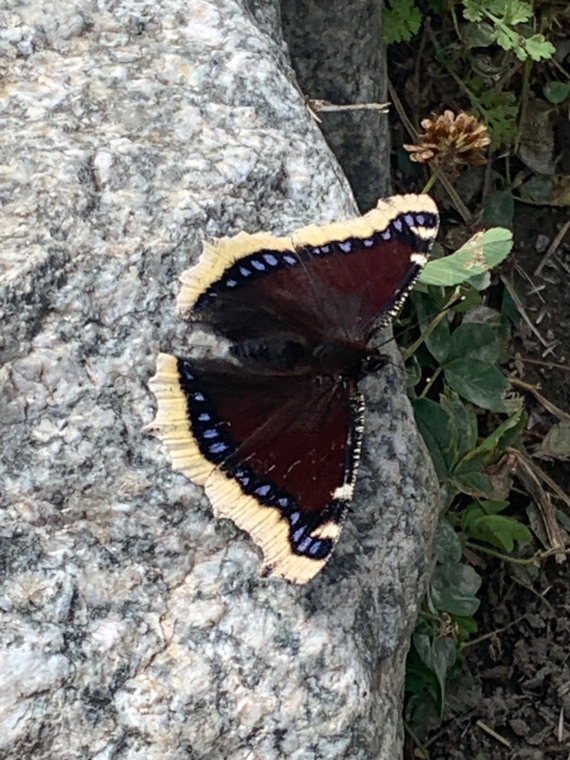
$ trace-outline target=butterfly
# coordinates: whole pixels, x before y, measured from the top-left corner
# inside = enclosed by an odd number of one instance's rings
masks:
[[[149,382],[159,407],[150,430],[163,441],[175,468],[203,487],[217,517],[228,517],[249,534],[264,554],[263,576],[275,575],[303,585],[316,575],[330,558],[354,491],[362,440],[364,401],[357,384],[364,375],[381,367],[386,359],[369,343],[376,330],[391,321],[425,264],[440,222],[435,204],[427,195],[403,195],[380,200],[374,209],[351,221],[304,227],[286,237],[242,233],[206,244],[197,264],[181,275],[182,286],[177,303],[179,315],[211,330],[230,346],[223,358],[187,358],[161,353],[157,359],[156,373]]]

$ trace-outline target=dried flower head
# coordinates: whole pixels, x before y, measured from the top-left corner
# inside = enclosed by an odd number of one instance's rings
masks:
[[[431,162],[455,174],[460,165],[476,166],[487,162],[480,150],[491,142],[487,127],[474,116],[465,112],[460,112],[456,117],[452,110],[446,110],[443,114],[424,120],[420,123],[425,133],[419,137],[418,142],[412,145],[403,145],[410,154],[410,160],[424,163]]]

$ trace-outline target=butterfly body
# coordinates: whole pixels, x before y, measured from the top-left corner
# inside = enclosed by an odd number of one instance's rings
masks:
[[[167,445],[174,467],[205,488],[215,511],[248,531],[265,555],[264,575],[274,574],[304,584],[322,568],[331,555],[354,489],[362,438],[364,402],[356,384],[367,373],[380,369],[386,358],[368,344],[378,325],[385,324],[408,292],[427,257],[437,229],[437,211],[427,196],[403,196],[379,202],[378,208],[349,223],[307,227],[283,239],[263,233],[226,238],[206,247],[198,265],[182,275],[183,286],[178,301],[180,314],[230,341],[230,356],[225,359],[185,359],[165,354],[159,355],[156,374],[150,382],[159,404],[153,429]]]
[[[325,341],[313,344],[296,340],[275,340],[251,339],[232,346],[230,353],[243,363],[249,362],[258,366],[260,372],[275,372],[285,374],[319,376],[328,375],[344,379],[360,379],[366,372],[362,370],[367,365],[371,353],[365,344],[353,343],[345,341]]]

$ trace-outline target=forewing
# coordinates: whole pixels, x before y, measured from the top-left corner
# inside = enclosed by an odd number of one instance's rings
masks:
[[[298,334],[309,340],[366,340],[374,324],[393,315],[410,289],[426,261],[437,231],[438,219],[436,206],[427,195],[406,195],[380,201],[377,207],[362,217],[343,223],[305,227],[286,239],[265,234],[249,235],[242,233],[234,238],[224,238],[213,245],[206,246],[200,262],[182,275],[183,286],[178,301],[180,313],[208,323],[235,342],[276,334]]]

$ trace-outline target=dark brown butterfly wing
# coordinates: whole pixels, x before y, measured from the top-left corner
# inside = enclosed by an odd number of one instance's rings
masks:
[[[328,559],[339,535],[346,504],[352,495],[360,448],[362,401],[357,389],[329,379],[319,382],[308,376],[261,376],[237,370],[224,362],[187,361],[161,353],[151,387],[159,402],[159,411],[152,428],[164,441],[173,459],[173,466],[204,487],[217,515],[230,518],[251,535],[264,552],[266,574],[276,574],[298,582],[305,582],[319,571]]]

